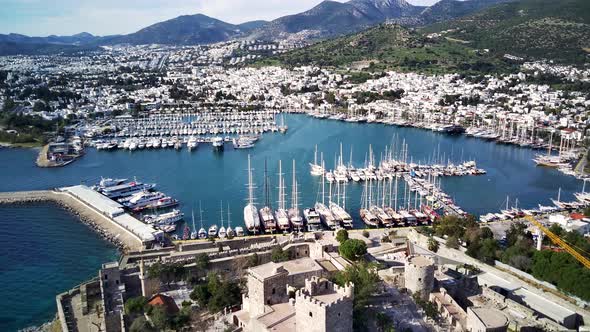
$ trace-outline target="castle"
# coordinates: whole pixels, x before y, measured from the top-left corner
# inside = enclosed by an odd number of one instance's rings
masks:
[[[243,294],[243,304],[242,309],[233,315],[233,323],[246,331],[306,331],[315,332],[338,331],[346,332],[352,330],[352,318],[354,291],[354,285],[350,283],[344,287],[336,285],[326,279],[316,275],[305,278],[302,285],[297,283],[302,279],[292,278],[298,271],[289,271],[280,263],[269,263],[249,269],[248,274],[248,294]]]

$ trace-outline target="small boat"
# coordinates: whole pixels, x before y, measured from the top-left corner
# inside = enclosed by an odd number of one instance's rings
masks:
[[[188,225],[185,225],[183,232],[182,240],[189,240],[190,238],[190,229]]]
[[[202,215],[201,202],[199,202],[200,218],[200,228],[198,232],[198,238],[201,239],[206,239],[208,235],[208,234],[204,227],[203,226],[203,219]]]
[[[231,216],[229,204],[228,202],[227,213],[227,218],[228,226],[226,230],[227,237],[230,238],[234,237],[236,233],[234,231],[231,226],[231,221],[230,216]]]
[[[208,232],[208,237],[211,238],[215,238],[217,236],[218,230],[217,225],[213,225],[209,227]]]
[[[198,233],[195,225],[194,216],[194,211],[192,211],[192,221],[193,231],[191,233],[190,238],[193,240],[198,238]]]
[[[219,238],[223,239],[224,238],[227,236],[226,229],[223,225],[223,206],[221,203],[221,226],[218,231],[218,234]]]
[[[224,147],[224,141],[222,137],[214,137],[212,140],[212,145],[214,150],[217,151],[223,151]]]

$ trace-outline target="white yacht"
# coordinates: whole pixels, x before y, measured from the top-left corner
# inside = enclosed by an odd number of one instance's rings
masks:
[[[223,225],[223,205],[221,202],[221,213],[220,211],[221,217],[221,226],[218,231],[218,234],[219,238],[223,239],[226,238],[227,234],[226,229]]]
[[[248,204],[244,208],[244,222],[246,227],[249,232],[253,233],[257,233],[260,228],[260,219],[257,208],[254,204],[254,195],[253,191],[254,189],[252,173],[250,155],[248,155]]]
[[[206,239],[208,235],[208,234],[204,227],[203,226],[203,218],[202,213],[201,202],[199,202],[200,222],[200,228],[198,232],[198,238],[201,239]]]

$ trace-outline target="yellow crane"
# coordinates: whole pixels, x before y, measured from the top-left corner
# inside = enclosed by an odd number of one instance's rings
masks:
[[[528,215],[524,218],[533,224],[540,229],[543,233],[549,237],[551,241],[562,248],[576,259],[586,267],[590,269],[590,260],[584,256],[579,253],[568,244],[564,241],[558,236],[552,232],[538,221],[532,216]]]

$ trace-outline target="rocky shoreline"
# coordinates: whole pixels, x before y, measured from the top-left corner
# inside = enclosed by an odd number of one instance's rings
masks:
[[[73,207],[74,204],[70,204],[66,201],[73,199],[69,197],[61,197],[65,194],[48,191],[43,192],[38,192],[18,193],[20,196],[10,197],[6,196],[6,197],[0,195],[0,204],[5,205],[11,205],[15,206],[22,205],[27,205],[39,203],[50,203],[69,212],[76,217],[76,219],[93,230],[103,239],[111,243],[122,253],[129,249],[118,237],[114,235],[108,230],[102,227],[84,213]]]

